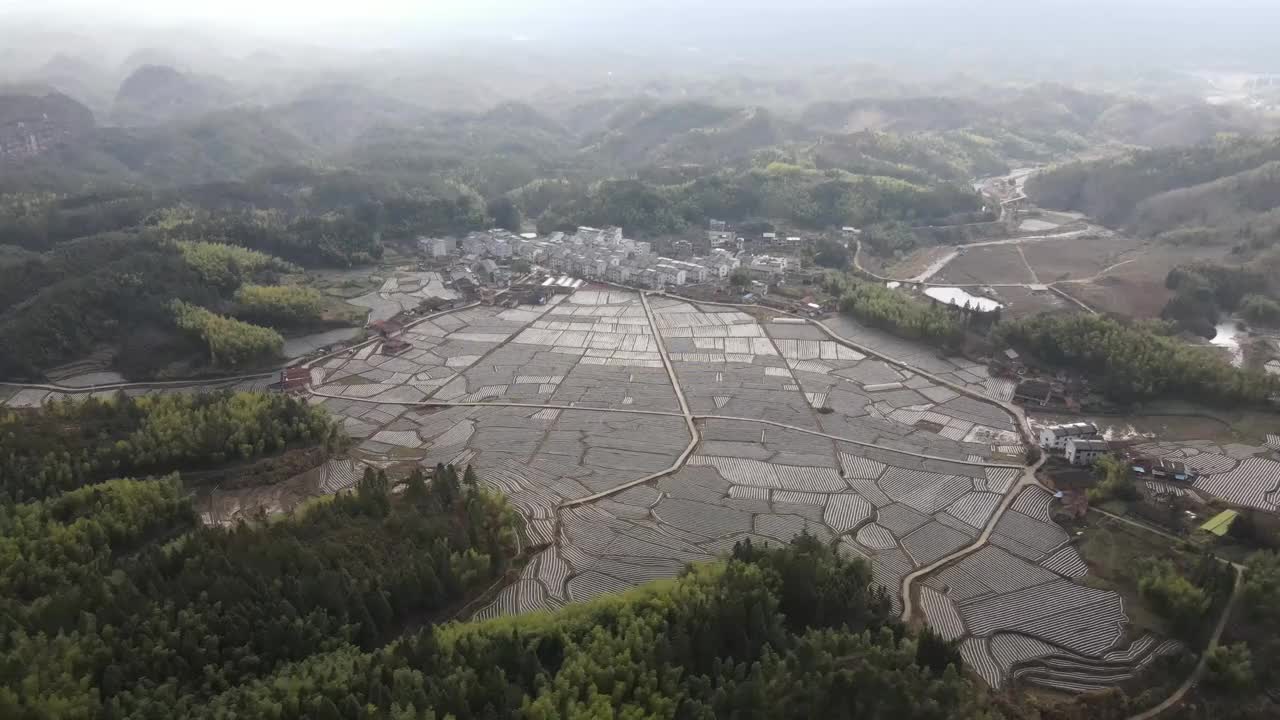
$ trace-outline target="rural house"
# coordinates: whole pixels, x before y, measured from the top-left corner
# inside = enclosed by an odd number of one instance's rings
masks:
[[[1044,449],[1061,451],[1065,450],[1067,441],[1072,438],[1088,439],[1097,437],[1099,433],[1097,426],[1091,423],[1082,422],[1050,426],[1039,429],[1039,446]]]
[[[1100,457],[1108,452],[1109,446],[1106,441],[1094,438],[1069,437],[1065,444],[1065,457],[1072,465],[1083,466],[1092,465]]]

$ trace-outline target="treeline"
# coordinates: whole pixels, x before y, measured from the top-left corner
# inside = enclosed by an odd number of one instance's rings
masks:
[[[199,338],[208,349],[210,366],[226,369],[236,369],[260,366],[280,358],[282,354],[284,339],[277,331],[217,314],[206,309],[178,300],[169,303],[178,328]]]
[[[1151,325],[1127,324],[1111,318],[1082,314],[1055,316],[1035,316],[997,325],[997,343],[1021,347],[1050,364],[1072,368],[1089,374],[1107,395],[1120,402],[1140,401],[1173,394],[1212,404],[1265,404],[1280,388],[1280,380],[1262,373],[1232,367],[1213,351],[1189,346],[1170,336],[1157,333]]]
[[[918,340],[950,350],[959,350],[963,345],[967,331],[984,333],[1000,319],[1000,311],[984,312],[951,304],[947,305],[915,297],[903,291],[889,288],[877,281],[865,281],[852,276],[834,276],[828,280],[828,291],[840,297],[840,311],[867,325],[907,339]]]
[[[400,499],[390,495],[386,475],[368,471],[352,493],[309,506],[302,515],[253,527],[195,528],[189,501],[177,501],[177,481],[118,481],[87,487],[56,498],[0,510],[0,557],[9,560],[0,570],[0,717],[22,719],[190,717],[203,711],[209,699],[273,673],[289,663],[354,647],[369,651],[392,639],[409,623],[432,623],[501,574],[516,551],[515,517],[501,497],[484,490],[452,468],[438,468],[430,485],[417,473]]]
[[[0,412],[0,476],[6,479],[0,487],[0,503],[17,503],[46,498],[116,476],[158,474],[207,468],[262,457],[295,446],[335,447],[340,437],[336,426],[324,411],[299,399],[279,394],[215,392],[211,393],[177,393],[132,397],[119,393],[109,398],[68,399],[51,402],[40,409]]]
[[[250,280],[256,279],[266,271],[287,272],[297,269],[268,254],[227,244],[199,241],[186,241],[177,243],[184,258],[190,267],[209,285],[223,289],[233,289]]]
[[[242,285],[234,296],[236,316],[247,321],[272,327],[283,328],[303,326],[317,322],[322,317],[325,301],[321,293],[313,288],[289,285],[283,286]]]
[[[550,206],[537,220],[540,232],[586,225],[620,225],[630,233],[641,235],[672,234],[703,226],[710,217],[737,222],[757,218],[781,219],[801,227],[823,228],[891,221],[923,222],[980,209],[979,196],[963,186],[937,183],[922,185],[886,177],[853,175],[836,170],[823,171],[779,162],[741,172],[704,176],[684,183],[662,184],[641,180],[611,180],[598,183],[588,191]]]
[[[220,242],[266,253],[310,267],[336,266],[341,267],[371,263],[382,257],[383,249],[380,239],[380,210],[375,206],[362,206],[347,210],[333,210],[316,215],[309,214],[297,215],[278,209],[203,209],[186,203],[153,212],[146,220],[147,226],[162,230],[166,236],[188,240],[215,239]]]
[[[928,632],[912,634],[890,620],[889,604],[883,592],[871,592],[869,564],[845,557],[804,535],[791,545],[770,551],[740,544],[726,565],[696,567],[678,580],[657,583],[560,611],[425,629],[372,654],[348,648],[310,658],[271,677],[230,690],[201,705],[178,704],[173,711],[199,718],[364,718],[368,717],[547,718],[652,717],[685,718],[742,717],[797,718],[830,717],[992,718],[998,715],[980,687],[962,677],[956,648]]]

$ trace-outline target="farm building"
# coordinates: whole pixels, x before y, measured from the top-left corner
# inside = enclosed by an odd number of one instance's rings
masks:
[[[1072,465],[1091,465],[1100,457],[1106,454],[1109,449],[1108,443],[1104,440],[1093,438],[1070,437],[1065,442],[1065,456]]]
[[[543,288],[553,293],[569,295],[574,293],[584,285],[585,281],[581,279],[574,279],[568,276],[562,276],[558,277],[548,277],[542,284]]]
[[[1085,439],[1096,438],[1099,434],[1097,426],[1092,423],[1082,422],[1048,426],[1040,429],[1039,436],[1039,444],[1041,448],[1045,449],[1062,451],[1066,449],[1067,440],[1074,438]]]
[[[1155,478],[1162,480],[1173,480],[1185,482],[1194,481],[1198,475],[1195,471],[1188,469],[1184,463],[1163,458],[1136,458],[1131,465],[1134,474],[1139,477]]]
[[[1035,403],[1041,406],[1047,405],[1053,396],[1054,390],[1051,383],[1036,379],[1029,379],[1020,381],[1015,390],[1014,400],[1023,403]],[[1011,366],[1016,373],[1016,366]]]

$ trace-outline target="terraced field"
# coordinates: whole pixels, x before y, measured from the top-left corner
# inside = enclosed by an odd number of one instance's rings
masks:
[[[491,439],[471,444],[466,457],[479,466],[481,478],[505,490],[530,520],[532,541],[551,542],[516,588],[505,591],[485,614],[543,607],[678,573],[688,561],[711,559],[742,539],[777,544],[805,531],[872,560],[877,579],[896,593],[904,575],[973,542],[1021,471],[1014,465],[1002,466],[983,460],[1000,452],[989,442],[968,442],[914,426],[920,418],[891,414],[866,424],[872,410],[852,410],[859,397],[865,406],[893,402],[870,397],[864,386],[907,380],[897,370],[832,341],[814,339],[807,326],[773,323],[766,326],[739,310],[703,307],[670,298],[650,299],[654,322],[697,423],[699,443],[681,468],[617,493],[555,510],[555,504],[600,493],[602,471],[584,455],[578,466],[593,472],[574,478],[533,472],[547,452],[567,441],[557,433],[525,459],[510,457],[496,471],[485,461]],[[603,293],[572,296],[534,322],[540,326],[518,333],[514,342],[555,343],[568,332],[565,317],[643,318],[643,310],[631,295]],[[686,445],[678,414],[636,416],[645,425],[634,441],[676,450]],[[800,384],[843,370],[853,376],[836,381],[851,415],[821,412]],[[923,414],[958,397],[917,378],[901,401],[930,404]],[[612,479],[620,487],[675,461],[674,450],[650,465],[628,460]],[[975,401],[997,444],[1013,437],[1010,418]],[[479,413],[500,413],[508,420],[516,408],[451,408],[431,414],[466,424]],[[526,410],[544,422],[563,422],[568,415],[592,415],[575,401],[572,409]],[[635,353],[651,352],[645,325],[629,322]],[[552,585],[536,575],[544,561],[568,575],[554,574]],[[977,423],[946,415],[968,435]],[[610,411],[637,409],[613,396]],[[438,459],[462,449],[456,446],[428,452]],[[606,426],[628,416],[601,411]],[[642,362],[650,358],[636,355],[617,359]],[[934,392],[935,404],[916,391]]]
[[[937,376],[995,400],[1009,401],[1015,388],[1015,383],[1007,379],[992,377],[986,366],[961,358],[941,355],[937,349],[892,336],[886,332],[864,326],[846,317],[841,316],[824,321],[830,328],[841,336],[860,345],[873,348],[910,366]]]
[[[1050,493],[1036,486],[1024,489],[995,526],[989,545],[931,574],[920,590],[920,603],[927,623],[949,639],[960,639],[962,656],[987,682],[998,689],[1014,678],[1063,691],[1080,692],[1099,690],[1130,678],[1158,654],[1177,651],[1179,646],[1148,635],[1129,639],[1123,601],[1118,593],[1088,587],[1074,582],[1088,573],[1088,567],[1063,530],[1049,519]]]
[[[1136,446],[1135,450],[1146,455],[1178,461],[1201,474],[1191,486],[1198,495],[1217,497],[1234,504],[1274,512],[1280,509],[1280,463],[1273,459],[1276,450],[1268,446],[1256,446],[1234,443],[1222,445],[1209,441],[1180,441],[1176,442],[1151,443]],[[1161,483],[1147,483],[1152,492],[1175,494],[1192,492],[1181,486],[1172,486]]]

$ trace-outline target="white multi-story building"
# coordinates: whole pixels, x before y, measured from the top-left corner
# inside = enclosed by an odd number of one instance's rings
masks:
[[[791,261],[790,258],[780,256],[758,255],[751,259],[749,267],[753,274],[764,276],[773,277],[783,275],[789,269]]]
[[[457,250],[457,240],[451,237],[435,238],[419,237],[418,241],[428,255],[433,259],[437,259],[453,255]]]
[[[1042,449],[1062,451],[1066,449],[1067,441],[1073,438],[1084,439],[1098,438],[1099,432],[1097,426],[1092,423],[1084,422],[1068,423],[1041,428],[1039,432],[1039,444]]]

